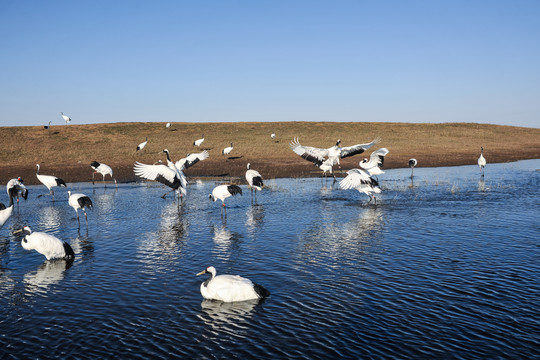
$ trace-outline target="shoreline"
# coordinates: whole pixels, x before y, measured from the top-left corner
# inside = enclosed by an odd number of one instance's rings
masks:
[[[133,165],[136,161],[151,164],[159,160],[165,161],[165,155],[161,151],[165,148],[169,149],[173,162],[190,153],[208,150],[210,157],[185,170],[186,177],[195,178],[243,177],[249,162],[265,179],[286,178],[318,177],[323,173],[316,166],[297,155],[289,148],[289,142],[298,136],[302,145],[327,148],[335,144],[336,139],[341,139],[344,147],[381,138],[380,142],[362,154],[342,159],[341,168],[333,167],[337,177],[352,168],[359,168],[358,163],[378,148],[387,147],[390,153],[385,157],[384,169],[407,168],[408,159],[415,158],[419,161],[416,168],[476,165],[481,145],[488,164],[531,159],[540,159],[540,129],[472,123],[381,123],[341,122],[286,122],[264,123],[250,122],[228,123],[174,123],[171,129],[165,129],[165,123],[117,123],[82,125],[57,125],[45,130],[42,126],[0,127],[0,138],[4,144],[0,151],[0,184],[6,184],[11,178],[22,177],[27,185],[39,184],[36,177],[36,163],[41,165],[41,174],[58,176],[67,182],[91,182],[93,169],[89,166],[93,160],[110,165],[118,182],[128,182],[140,180],[133,174]],[[227,157],[222,155],[221,150],[232,142],[235,150]],[[134,148],[148,137],[148,146],[140,152]],[[201,147],[195,147],[192,141],[205,136],[205,141]],[[269,138],[272,131],[277,134],[276,140]],[[96,182],[102,181],[102,176],[96,173]]]

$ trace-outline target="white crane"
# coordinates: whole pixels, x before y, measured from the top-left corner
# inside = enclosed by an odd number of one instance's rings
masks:
[[[226,302],[233,302],[251,300],[262,299],[270,296],[270,292],[261,285],[254,283],[250,280],[237,275],[220,275],[216,276],[216,270],[213,266],[209,266],[204,270],[198,273],[197,276],[206,274],[210,274],[209,278],[201,284],[200,291],[203,298],[210,300],[216,300]]]
[[[141,151],[139,150],[145,149],[143,148],[147,145],[148,139],[147,141],[147,137],[146,137],[144,142],[141,143],[137,146],[136,151]]]
[[[263,181],[261,174],[258,171],[251,169],[251,165],[249,162],[247,165],[247,170],[245,174],[245,177],[252,194],[253,196],[253,192],[255,189],[255,196],[258,189],[260,192],[264,186]]]
[[[168,129],[171,128],[172,124],[169,122],[168,122],[165,127]]]
[[[9,204],[7,208],[3,203],[0,202],[0,227],[1,229],[6,222],[11,216],[13,211],[14,205],[13,201],[14,193],[13,195],[14,190],[12,189],[13,190],[8,190],[9,200]]]
[[[270,136],[272,140],[273,139],[275,142],[276,140],[275,141],[276,137],[276,136],[275,132],[272,132]]]
[[[204,134],[203,134],[201,138],[196,140],[193,142],[193,146],[197,146],[197,147],[201,146],[205,139]]]
[[[360,160],[359,166],[368,172],[371,176],[383,174],[384,173],[381,168],[384,164],[384,158],[389,152],[389,150],[385,148],[382,148],[375,151],[370,155],[370,159],[364,158],[361,162]]]
[[[111,179],[115,181],[116,186],[117,184],[116,178],[115,180],[113,176],[113,171],[111,167],[103,163],[100,163],[96,161],[93,161],[90,165],[94,170],[93,174],[92,175],[92,184],[94,184],[94,178],[96,173],[98,173],[102,174],[103,178],[103,183],[106,188],[105,181],[105,177],[106,175],[110,175]]]
[[[199,153],[188,154],[186,157],[179,160],[175,163],[176,168],[182,171],[194,165],[200,161],[207,159],[209,156],[209,154],[207,150],[205,150]]]
[[[178,169],[170,159],[169,151],[165,148],[162,152],[166,153],[168,165],[158,164],[149,165],[136,162],[134,166],[134,174],[148,180],[157,181],[171,188],[169,192],[165,193],[162,197],[163,199],[170,191],[175,191],[180,198],[187,194],[186,188],[187,186],[187,181],[182,171]]]
[[[224,200],[229,197],[234,196],[238,194],[242,195],[242,190],[239,186],[231,184],[223,184],[225,185],[220,185],[214,188],[211,194],[209,194],[209,199],[213,200],[214,202],[219,199],[222,203],[221,211],[222,213],[224,208],[226,212],[225,204]]]
[[[340,165],[340,159],[363,153],[365,151],[380,141],[380,139],[376,139],[369,143],[363,144],[358,144],[347,147],[341,147],[341,141],[339,138],[335,145],[327,149],[311,147],[312,146],[304,146],[299,143],[299,139],[295,138],[289,145],[294,152],[319,167],[327,160],[328,160],[325,165],[328,166]]]
[[[478,159],[478,165],[482,174],[483,177],[484,175],[484,169],[486,165],[486,160],[483,155],[483,147],[481,147],[481,153],[479,158]]]
[[[23,199],[27,200],[28,194],[28,190],[25,186],[22,177],[17,177],[19,178],[14,178],[9,180],[6,187],[8,195],[12,194],[14,195],[12,196],[17,198],[17,206],[19,203],[19,198],[23,196]]]
[[[231,142],[229,147],[224,148],[222,151],[222,155],[227,155],[231,153],[233,149],[233,143]]]
[[[27,250],[35,250],[39,253],[45,256],[47,260],[56,259],[63,259],[72,260],[75,255],[73,250],[68,243],[59,239],[52,235],[42,232],[32,232],[29,226],[25,226],[24,228],[16,231],[14,233],[24,232],[26,234],[21,243],[22,247]]]
[[[84,213],[87,227],[88,223],[86,209],[93,209],[93,204],[90,198],[85,195],[80,193],[76,193],[72,194],[71,191],[68,191],[68,202],[71,207],[73,207],[76,212],[77,220],[80,228],[80,222],[78,213],[78,209],[81,209]]]
[[[413,177],[414,169],[414,168],[417,164],[417,160],[414,158],[412,158],[408,160],[408,164],[411,169],[411,178]]]
[[[370,197],[369,204],[373,199],[376,204],[376,199],[373,193],[381,193],[381,190],[377,181],[372,177],[365,171],[361,169],[352,169],[347,172],[347,176],[342,180],[340,182],[340,188],[344,190],[355,189],[362,193],[364,193]]]
[[[66,123],[67,124],[69,124],[71,122],[71,118],[66,115],[62,114],[64,113],[62,111],[61,114],[62,117]]]
[[[67,186],[64,180],[55,176],[49,175],[43,175],[39,174],[40,169],[40,165],[36,164],[37,169],[36,174],[37,177],[40,182],[48,188],[54,200],[54,190],[51,188],[58,186],[62,186],[67,187]],[[39,197],[43,195],[38,196]]]

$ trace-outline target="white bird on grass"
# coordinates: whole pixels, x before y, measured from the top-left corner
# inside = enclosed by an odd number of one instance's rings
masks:
[[[96,161],[94,161],[89,165],[95,170],[92,174],[92,183],[94,186],[94,178],[96,173],[98,173],[102,174],[103,178],[103,183],[106,188],[105,181],[105,177],[106,175],[110,175],[111,179],[114,180],[115,184],[117,184],[116,178],[115,180],[113,176],[113,171],[111,167],[103,163],[100,163]]]
[[[179,160],[175,163],[176,168],[177,168],[181,171],[190,167],[194,165],[200,161],[207,159],[209,155],[208,151],[205,150],[199,153],[188,154],[186,157]]]
[[[242,190],[239,186],[231,184],[226,184],[224,185],[220,185],[214,188],[212,192],[209,196],[209,199],[213,200],[214,202],[219,199],[222,203],[221,211],[226,210],[226,206],[224,200],[229,197],[234,196],[238,194],[242,195]]]
[[[186,188],[187,186],[187,181],[182,171],[178,169],[170,159],[169,151],[165,148],[162,152],[166,153],[168,165],[158,164],[149,165],[136,162],[134,166],[134,174],[148,180],[157,181],[168,186],[172,189],[163,195],[163,199],[170,191],[175,191],[180,198],[187,194]]]
[[[248,169],[245,174],[245,177],[252,194],[255,189],[255,196],[258,189],[260,192],[264,186],[263,181],[261,174],[258,171],[251,169],[251,165],[249,162],[247,165],[247,169]]]
[[[166,125],[167,130],[169,127],[170,129],[172,125],[169,121]]]
[[[224,148],[222,151],[222,155],[227,155],[231,153],[233,149],[233,143],[231,142],[229,147]]]
[[[80,193],[76,193],[72,194],[71,191],[68,191],[68,202],[71,207],[73,207],[76,212],[77,220],[80,227],[80,222],[78,213],[78,209],[81,209],[84,213],[87,227],[88,223],[86,209],[92,209],[93,205],[91,199],[85,195]]]
[[[54,200],[54,190],[51,188],[58,186],[62,186],[67,187],[67,186],[64,180],[55,176],[49,175],[43,175],[39,174],[40,169],[40,165],[36,164],[37,169],[36,174],[37,177],[40,182],[48,188]],[[39,197],[43,195],[38,196]]]
[[[483,155],[483,147],[481,147],[481,153],[479,158],[478,159],[478,165],[480,169],[481,173],[482,171],[482,176],[484,176],[484,169],[486,165],[486,160]]]
[[[375,151],[370,155],[370,159],[364,158],[359,164],[359,166],[368,172],[371,176],[383,174],[384,173],[381,169],[384,163],[384,158],[389,152],[387,148],[382,148]]]
[[[197,146],[197,147],[201,146],[205,139],[203,133],[202,138],[199,139],[194,141],[193,144],[193,146]]]
[[[34,250],[43,255],[49,260],[54,259],[63,259],[72,260],[75,255],[73,250],[69,244],[49,234],[42,232],[32,232],[29,226],[25,226],[24,228],[16,231],[14,233],[24,232],[26,235],[21,242],[22,247],[27,250]]]
[[[370,197],[369,204],[373,199],[376,204],[376,199],[373,193],[381,193],[381,190],[377,181],[372,177],[365,171],[361,169],[352,169],[347,172],[347,176],[342,180],[340,182],[340,188],[344,190],[355,189],[362,193],[362,192]]]
[[[3,203],[0,202],[0,228],[4,227],[3,226],[6,222],[11,216],[13,212],[14,204],[13,205],[14,190],[13,189],[9,190],[8,189],[9,200],[9,204],[7,208]]]
[[[270,292],[261,285],[254,283],[250,280],[236,275],[220,275],[216,276],[216,270],[213,266],[209,266],[204,270],[198,273],[197,276],[206,274],[210,274],[209,278],[201,284],[200,289],[201,294],[205,299],[226,302],[234,302],[259,299],[263,299],[270,296]]]
[[[413,177],[414,169],[414,168],[417,164],[417,160],[414,158],[412,158],[408,160],[408,164],[411,169],[411,178]]]
[[[69,124],[71,122],[71,118],[66,115],[62,114],[64,113],[62,111],[61,114],[62,117],[66,123],[67,124]]]
[[[147,141],[147,137],[146,137],[144,142],[141,143],[137,146],[136,151],[141,151],[139,150],[145,149],[143,148],[147,145],[148,139]]]

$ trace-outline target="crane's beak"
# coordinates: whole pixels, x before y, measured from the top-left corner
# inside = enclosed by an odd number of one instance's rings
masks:
[[[206,269],[196,274],[196,276],[203,275],[206,273]]]
[[[18,229],[12,232],[13,235],[15,235],[23,232],[24,230],[25,229],[22,228]]]

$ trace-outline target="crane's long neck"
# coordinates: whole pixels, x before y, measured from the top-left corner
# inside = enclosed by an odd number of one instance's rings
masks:
[[[39,175],[40,167],[38,163],[37,168],[36,174]]]

